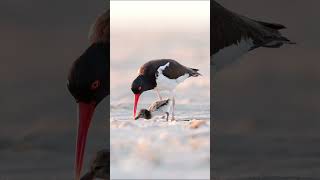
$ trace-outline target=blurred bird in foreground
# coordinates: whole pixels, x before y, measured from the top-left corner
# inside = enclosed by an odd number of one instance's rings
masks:
[[[110,157],[110,153],[108,150],[104,149],[99,151],[98,151],[92,161],[91,164],[89,172],[88,172],[80,179],[83,180],[93,180],[96,178],[98,178],[106,180],[109,178],[110,172],[109,174],[110,166],[110,162],[109,164]]]

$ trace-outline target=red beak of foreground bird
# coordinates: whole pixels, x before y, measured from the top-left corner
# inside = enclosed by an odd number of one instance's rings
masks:
[[[83,159],[85,152],[85,148],[88,131],[93,114],[94,114],[95,108],[107,95],[110,95],[110,11],[108,10],[97,18],[92,28],[92,32],[90,36],[90,45],[84,53],[72,64],[68,77],[68,81],[67,88],[78,103],[78,108],[79,114],[76,148],[75,173],[75,179],[79,180],[83,163]]]
[[[86,141],[89,127],[92,118],[96,107],[106,96],[110,94],[110,90],[109,85],[110,80],[108,59],[110,55],[109,48],[108,44],[102,43],[94,43],[75,61],[71,67],[70,72],[68,78],[68,82],[67,86],[70,92],[77,102],[78,104],[78,125],[76,147],[75,174],[76,180],[79,180],[84,159]]]
[[[137,117],[136,116],[137,105],[139,100],[139,98],[141,94],[134,94],[134,98],[135,96],[134,101],[134,105],[133,114],[133,118]]]
[[[90,128],[90,123],[95,110],[95,103],[87,104],[88,103],[79,102],[78,107],[79,114],[77,115],[79,116],[77,136],[76,153],[76,164],[75,162],[76,168],[76,180],[80,179],[81,169],[82,169],[84,153],[85,149],[86,142],[89,126]]]

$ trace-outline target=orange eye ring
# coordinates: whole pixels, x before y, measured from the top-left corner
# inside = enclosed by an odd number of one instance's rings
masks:
[[[95,90],[100,87],[100,80],[95,80],[91,85],[91,90]]]

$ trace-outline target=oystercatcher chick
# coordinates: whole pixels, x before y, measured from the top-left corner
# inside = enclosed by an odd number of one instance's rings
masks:
[[[134,102],[133,117],[136,118],[136,110],[140,95],[144,92],[149,90],[153,90],[157,91],[158,96],[161,101],[162,99],[160,95],[158,91],[169,91],[171,95],[172,103],[172,112],[171,110],[172,115],[171,119],[174,120],[175,98],[175,89],[177,85],[181,83],[186,79],[190,77],[196,77],[200,75],[199,70],[197,69],[187,67],[174,60],[170,59],[160,59],[158,60],[152,60],[146,63],[140,67],[138,71],[138,75],[132,84],[131,89],[135,96]]]
[[[141,109],[137,116],[136,115],[135,120],[140,119],[138,118],[150,119],[156,116],[161,116],[164,114],[166,114],[166,119],[168,122],[169,115],[170,109],[171,111],[172,100],[168,99],[164,100],[160,100],[153,103],[152,103],[148,109]]]

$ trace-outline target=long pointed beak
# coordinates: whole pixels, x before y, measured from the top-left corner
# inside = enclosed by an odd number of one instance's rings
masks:
[[[136,112],[137,106],[139,99],[139,98],[141,94],[134,94],[135,97],[134,102],[133,116],[134,119],[136,116]]]
[[[79,115],[78,130],[77,135],[76,154],[75,174],[75,179],[78,180],[80,179],[81,171],[83,163],[83,160],[86,142],[87,136],[88,131],[90,124],[95,108],[95,104],[89,104],[81,102],[79,102]]]

